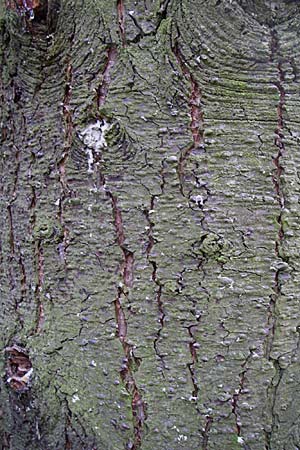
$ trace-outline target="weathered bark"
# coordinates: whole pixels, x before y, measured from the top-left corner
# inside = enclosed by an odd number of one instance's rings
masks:
[[[3,450],[120,449],[295,450],[300,448],[299,286],[300,216],[299,197],[299,47],[300,7],[298,1],[238,0],[76,1],[0,2],[1,32],[1,327],[1,437]]]

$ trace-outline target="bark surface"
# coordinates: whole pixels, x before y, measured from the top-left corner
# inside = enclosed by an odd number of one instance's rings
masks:
[[[1,214],[0,259],[1,386],[0,433],[2,450],[139,450],[236,450],[295,450],[300,448],[300,357],[299,350],[300,233],[299,78],[300,6],[298,1],[238,0],[164,0],[0,1],[1,113],[1,168],[0,191]]]

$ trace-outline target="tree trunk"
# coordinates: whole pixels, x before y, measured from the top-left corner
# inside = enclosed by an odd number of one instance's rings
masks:
[[[0,1],[1,35],[1,269],[1,450],[89,450],[195,450],[295,450],[300,448],[299,404],[300,400],[299,307],[300,283],[299,167],[299,46],[300,6],[298,1],[240,0],[166,0]]]

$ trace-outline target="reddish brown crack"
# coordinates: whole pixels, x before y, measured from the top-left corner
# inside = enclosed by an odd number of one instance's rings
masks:
[[[249,354],[243,363],[241,364],[242,370],[239,375],[239,386],[238,388],[233,395],[231,401],[232,408],[232,412],[235,417],[236,426],[236,430],[237,436],[241,436],[241,422],[238,413],[238,403],[240,399],[240,397],[243,393],[245,388],[246,376],[248,369],[248,364],[251,359],[253,354],[253,352],[251,349]]]
[[[120,372],[121,379],[131,397],[131,404],[133,416],[134,430],[134,441],[130,447],[132,450],[136,450],[141,447],[144,425],[147,417],[146,406],[135,380],[133,374],[134,367],[138,367],[140,364],[140,359],[136,358],[133,351],[133,346],[126,342],[127,330],[127,325],[125,316],[121,302],[122,290],[118,289],[118,295],[115,301],[115,309],[117,325],[117,335],[123,347],[125,356],[123,362]]]
[[[98,88],[97,91],[97,104],[98,108],[102,106],[103,106],[106,101],[107,96],[111,79],[111,72],[116,62],[117,58],[117,48],[114,46],[112,46],[108,48],[107,53],[107,60],[104,69],[102,73],[102,82]]]
[[[117,237],[117,242],[122,251],[124,256],[123,261],[123,267],[122,271],[123,275],[123,282],[126,287],[132,287],[133,283],[134,256],[132,252],[125,247],[125,237],[122,216],[120,208],[118,206],[117,198],[113,194],[109,193],[111,199],[113,211],[114,221]]]
[[[193,147],[191,148],[196,148],[204,144],[203,127],[204,117],[201,105],[202,94],[198,83],[195,79],[188,66],[180,49],[177,40],[172,48],[173,52],[182,71],[182,72],[186,79],[190,84],[190,97],[189,102],[191,122],[190,123],[190,127],[193,138]],[[185,155],[185,159],[189,155]]]
[[[120,270],[122,276],[123,286],[118,286],[117,296],[114,302],[116,323],[117,327],[117,336],[123,348],[124,353],[124,357],[120,372],[121,379],[127,391],[131,397],[131,404],[134,428],[134,440],[128,442],[126,448],[133,450],[138,450],[141,446],[145,422],[147,418],[146,406],[136,382],[133,374],[135,369],[139,367],[141,360],[134,355],[134,347],[127,342],[127,323],[126,318],[122,304],[122,298],[126,299],[127,294],[127,290],[133,286],[134,276],[134,253],[125,247],[125,233],[121,209],[119,207],[117,198],[112,192],[107,189],[105,178],[98,165],[99,182],[102,187],[106,186],[106,193],[111,202],[114,225],[116,233],[116,241],[123,254],[123,261]],[[97,91],[97,103],[100,108],[105,103],[110,82],[110,73],[116,61],[117,55],[117,51],[115,47],[111,47],[108,51],[107,61],[103,73],[103,80]],[[119,1],[117,7],[118,9],[119,23],[123,44],[125,46],[124,19],[124,6],[122,1]]]
[[[125,11],[124,0],[118,0],[117,3],[117,10],[118,22],[121,40],[124,48],[126,44],[125,23]]]
[[[196,325],[190,325],[188,328],[189,335],[191,339],[191,341],[189,344],[190,353],[192,358],[192,362],[187,364],[190,373],[193,386],[192,398],[193,397],[197,401],[199,390],[195,373],[195,366],[198,360],[197,354],[197,350],[198,345],[194,337],[193,332],[193,328],[196,328],[198,324],[194,324]]]
[[[145,208],[143,212],[146,218],[148,224],[148,228],[147,232],[148,240],[146,248],[146,252],[147,258],[153,268],[152,273],[152,281],[157,285],[156,298],[156,302],[159,314],[159,318],[158,319],[160,326],[156,333],[156,336],[153,343],[154,349],[156,354],[160,361],[162,366],[162,370],[166,369],[165,368],[164,357],[159,351],[159,341],[161,337],[161,333],[163,329],[165,320],[165,315],[163,303],[162,298],[162,285],[158,282],[156,272],[157,274],[157,266],[155,261],[151,261],[150,258],[151,251],[155,243],[153,235],[154,222],[151,221],[150,215],[150,211],[153,211],[156,197],[156,196],[152,194],[150,202],[150,209]],[[161,187],[163,193],[163,188],[164,178],[163,178]],[[163,378],[165,374],[162,372]]]
[[[240,377],[240,382],[239,387],[235,393],[236,394],[233,394],[231,402],[232,406],[232,412],[235,417],[236,426],[236,430],[237,436],[241,436],[241,424],[239,418],[237,408],[238,410],[238,402],[241,394],[242,394],[244,388],[245,376],[247,371],[246,369],[241,372]]]
[[[30,380],[33,370],[31,360],[30,362],[28,351],[24,348],[16,344],[12,346],[5,348],[5,352],[9,355],[7,360],[6,375],[6,381],[13,390],[19,392],[23,392],[29,389],[30,384]]]
[[[211,429],[213,422],[213,418],[210,416],[206,416],[206,421],[204,429],[202,433],[203,439],[202,446],[202,450],[208,450],[209,433]]]
[[[132,399],[131,404],[133,416],[134,428],[134,443],[130,442],[130,447],[128,446],[125,448],[131,448],[132,450],[136,450],[141,447],[144,425],[147,418],[146,405],[142,398],[141,394],[134,379],[133,374],[133,366],[139,366],[140,360],[134,356],[132,346],[125,342],[125,339],[122,343],[125,355],[121,369],[120,373],[122,381],[125,385],[126,389],[130,394]]]
[[[159,313],[159,319],[160,327],[157,332],[156,337],[154,341],[154,349],[156,354],[159,358],[162,364],[162,369],[164,370],[165,368],[165,364],[163,355],[159,352],[158,344],[161,337],[161,333],[164,327],[165,320],[165,316],[164,307],[162,299],[162,287],[158,285],[158,288],[156,296],[156,301]]]
[[[165,319],[165,314],[164,307],[162,299],[162,287],[157,278],[157,266],[155,261],[150,261],[151,264],[153,268],[152,275],[152,279],[157,286],[158,288],[156,294],[156,301],[159,314],[159,318],[158,320],[160,324],[160,326],[158,330],[157,329],[156,337],[154,340],[154,349],[156,354],[160,360],[162,365],[162,368],[164,371],[165,367],[164,357],[159,351],[158,344],[160,339],[161,333],[164,327]],[[164,377],[164,373],[162,372],[163,377]]]
[[[177,40],[172,48],[174,54],[184,76],[190,85],[190,93],[189,104],[191,121],[190,122],[190,128],[193,140],[192,144],[187,146],[183,149],[181,151],[178,164],[178,174],[180,181],[181,188],[180,189],[183,196],[183,186],[184,170],[187,159],[193,150],[202,147],[204,150],[204,114],[201,105],[202,97],[202,93],[198,83],[189,68],[180,49]]]
[[[150,207],[149,209],[145,208],[143,212],[144,212],[145,217],[148,224],[147,237],[148,235],[148,242],[146,248],[146,253],[148,259],[149,257],[152,249],[155,243],[155,241],[153,235],[153,229],[155,224],[152,221],[150,217],[150,211],[154,211],[154,205],[156,196],[152,194],[150,202]]]
[[[134,354],[134,349],[132,345],[128,343],[126,339],[127,335],[127,324],[125,314],[122,305],[122,297],[126,299],[126,294],[123,287],[119,287],[117,297],[114,302],[117,327],[117,335],[122,345],[125,356],[120,372],[121,378],[128,392],[131,396],[131,402],[134,426],[134,442],[130,444],[132,450],[137,450],[141,446],[144,424],[147,417],[146,412],[146,405],[139,390],[134,378],[133,373],[134,368],[140,366],[140,359],[136,358]],[[132,252],[125,248],[125,235],[121,211],[118,205],[117,198],[110,192],[107,193],[111,201],[116,232],[117,242],[123,253],[123,267],[121,270],[124,286],[129,289],[133,284],[133,276],[134,256]]]
[[[115,303],[115,312],[117,320],[117,335],[121,342],[122,342],[123,344],[127,334],[127,325],[125,316],[121,303],[121,297],[122,291],[120,288],[118,291],[118,295],[114,303]]]

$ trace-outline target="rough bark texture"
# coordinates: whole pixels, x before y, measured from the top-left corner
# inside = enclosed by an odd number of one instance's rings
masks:
[[[299,308],[300,280],[299,70],[300,10],[299,1],[193,0],[108,0],[15,2],[1,0],[1,172],[0,191],[1,213],[1,408],[0,429],[2,450],[106,449],[185,450],[295,450],[300,448],[299,404],[300,400]]]

